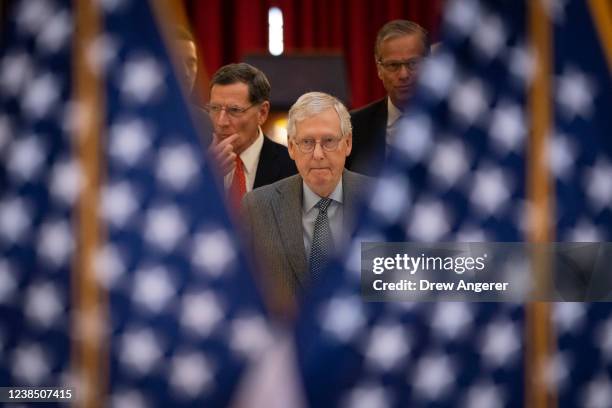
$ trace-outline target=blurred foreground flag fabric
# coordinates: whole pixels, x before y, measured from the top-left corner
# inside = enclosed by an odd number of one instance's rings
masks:
[[[610,406],[612,369],[612,307],[608,304],[551,304],[552,313],[538,314],[531,332],[528,325],[532,304],[444,302],[431,303],[365,302],[361,296],[361,242],[476,242],[572,240],[577,241],[607,241],[612,237],[612,150],[611,81],[612,47],[610,2],[602,1],[503,1],[449,0],[444,15],[441,46],[423,66],[415,95],[385,167],[360,216],[361,225],[343,259],[330,267],[327,277],[303,309],[296,330],[296,350],[308,400],[312,406],[381,407],[458,407],[575,406],[600,407]],[[544,338],[545,350],[536,349],[543,341],[533,333],[554,324],[551,339]],[[516,268],[530,268],[528,259]],[[535,393],[541,396],[538,404],[532,404]]]
[[[612,116],[610,112],[612,105],[612,3],[608,1],[572,1],[552,8],[554,49],[553,82],[552,92],[554,115],[554,121],[551,133],[549,163],[554,183],[556,240],[576,242],[612,242]],[[597,408],[612,405],[612,303],[559,303],[555,305],[553,318],[558,348],[550,367],[551,380],[557,387],[559,407],[582,407]],[[586,289],[591,298],[612,299],[605,292],[606,286],[591,280]],[[604,266],[609,277],[612,265]]]
[[[16,3],[5,31],[0,63],[0,386],[73,386],[79,400],[89,406],[141,407],[196,406],[228,406],[242,371],[269,342],[268,322],[249,269],[194,129],[149,2],[128,0],[89,2],[26,0]]]

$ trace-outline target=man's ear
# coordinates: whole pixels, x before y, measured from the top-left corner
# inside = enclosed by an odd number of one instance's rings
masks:
[[[288,140],[288,152],[291,159],[295,161],[295,152],[296,146],[293,142],[292,140]]]
[[[375,62],[377,71],[377,75],[380,80],[383,80],[382,66],[377,62]]]
[[[349,133],[349,134],[346,138],[347,147],[346,152],[346,153],[347,158],[350,154],[352,150],[352,133]]]
[[[265,101],[260,105],[258,113],[258,124],[259,126],[263,125],[266,121],[269,113],[270,105],[269,101]]]

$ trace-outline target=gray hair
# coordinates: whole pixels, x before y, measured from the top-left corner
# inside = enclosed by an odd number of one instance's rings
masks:
[[[422,40],[424,51],[424,56],[428,56],[430,49],[430,41],[428,32],[418,24],[414,22],[406,20],[394,20],[385,24],[379,31],[376,38],[375,49],[375,58],[378,62],[380,58],[380,50],[382,43],[389,39],[406,35],[418,35]]]
[[[290,109],[288,116],[288,123],[287,128],[288,140],[293,139],[296,135],[297,123],[305,119],[312,117],[329,109],[334,109],[338,115],[340,122],[340,127],[343,138],[351,134],[352,128],[349,114],[345,106],[338,99],[331,95],[320,92],[311,92],[301,95]]]

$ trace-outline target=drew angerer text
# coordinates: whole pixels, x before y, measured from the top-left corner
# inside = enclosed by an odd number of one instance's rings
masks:
[[[385,282],[382,280],[375,280],[373,283],[374,290],[379,291],[468,291],[478,293],[488,291],[506,291],[508,287],[508,282],[468,282],[461,280],[458,282],[431,282],[424,279],[420,279],[417,285],[417,281],[402,280],[395,282]]]

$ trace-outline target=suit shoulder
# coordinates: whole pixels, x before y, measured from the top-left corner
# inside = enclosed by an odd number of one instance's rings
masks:
[[[345,176],[347,176],[353,182],[359,184],[366,185],[364,186],[370,185],[374,182],[375,178],[368,176],[348,170],[345,170]]]
[[[363,107],[350,111],[351,119],[355,120],[356,119],[365,119],[370,117],[370,116],[378,114],[381,110],[385,108],[386,98],[378,100],[367,105]]]
[[[271,184],[265,185],[254,189],[250,192],[246,194],[245,198],[252,201],[259,202],[268,201],[277,196],[279,193],[292,186],[298,181],[299,175],[295,175],[282,179]]]
[[[274,188],[274,184],[270,184],[258,187],[249,192],[244,196],[244,200],[246,204],[251,205],[251,204],[256,205],[261,203],[267,201],[275,194],[276,188]]]
[[[271,139],[266,135],[264,135],[264,146],[271,151],[278,152],[282,152],[286,153],[287,152],[287,148],[285,145],[278,143]]]
[[[266,157],[270,157],[274,156],[278,160],[292,164],[294,164],[289,155],[288,148],[284,145],[276,142],[272,140],[268,137],[264,135],[264,144],[262,148],[262,152]]]
[[[297,173],[297,169],[294,162],[289,155],[288,148],[284,145],[276,142],[270,139],[266,136],[264,136],[265,140],[263,149],[267,149],[266,157],[274,156],[276,161],[282,163],[281,165],[283,177]]]

